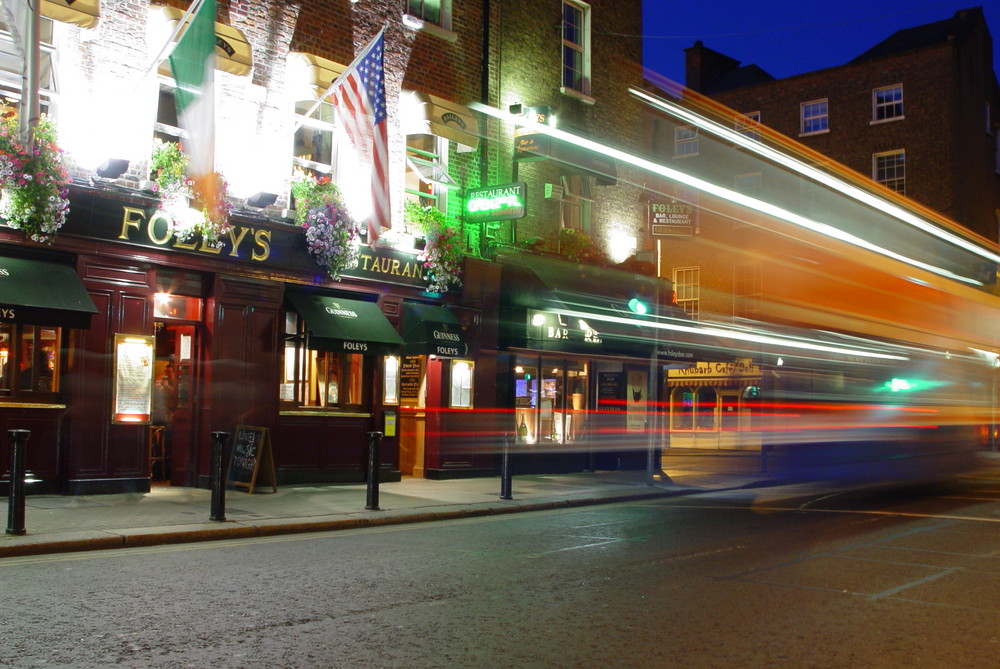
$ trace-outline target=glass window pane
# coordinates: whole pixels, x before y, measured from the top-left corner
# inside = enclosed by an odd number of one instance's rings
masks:
[[[714,430],[716,426],[716,414],[717,394],[715,388],[706,386],[698,389],[696,399],[697,427],[704,430]]]
[[[693,430],[694,402],[695,397],[692,388],[674,388],[671,396],[672,424],[672,429],[685,430]]]
[[[9,324],[0,324],[0,391],[9,391],[11,385],[10,380],[11,346],[13,325]]]
[[[469,408],[473,407],[472,400],[473,366],[472,361],[456,360],[451,361],[451,380],[450,407],[455,408]]]

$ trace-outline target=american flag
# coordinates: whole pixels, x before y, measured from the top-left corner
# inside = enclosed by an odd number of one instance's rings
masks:
[[[371,156],[372,176],[372,212],[368,225],[368,243],[374,245],[382,231],[390,228],[389,180],[388,175],[388,148],[383,57],[383,29],[366,47],[337,80],[330,95],[348,137],[355,148],[363,156]]]

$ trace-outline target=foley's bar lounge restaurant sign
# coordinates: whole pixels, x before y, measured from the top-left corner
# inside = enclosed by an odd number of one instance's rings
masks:
[[[650,232],[653,236],[692,236],[697,225],[696,216],[696,208],[692,205],[669,198],[654,200],[648,203],[648,210],[647,214]]]

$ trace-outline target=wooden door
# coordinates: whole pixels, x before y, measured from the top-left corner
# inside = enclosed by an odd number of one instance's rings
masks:
[[[189,486],[195,485],[197,470],[195,458],[197,450],[194,445],[197,434],[197,409],[199,405],[198,381],[199,371],[199,345],[197,327],[192,325],[176,325],[167,327],[173,333],[176,382],[175,386],[176,397],[171,426],[171,480],[174,485]]]

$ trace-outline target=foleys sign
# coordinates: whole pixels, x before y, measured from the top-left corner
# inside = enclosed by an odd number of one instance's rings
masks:
[[[441,323],[432,328],[431,332],[433,345],[433,349],[434,354],[442,357],[464,357],[467,353],[467,346],[461,334],[450,329],[450,325],[445,323]]]
[[[648,204],[648,218],[650,233],[657,236],[692,236],[697,224],[695,206],[669,198],[668,199],[654,200]]]
[[[524,217],[526,212],[526,182],[521,182],[513,183],[469,190],[466,200],[466,217],[469,222],[482,222],[518,219]]]

